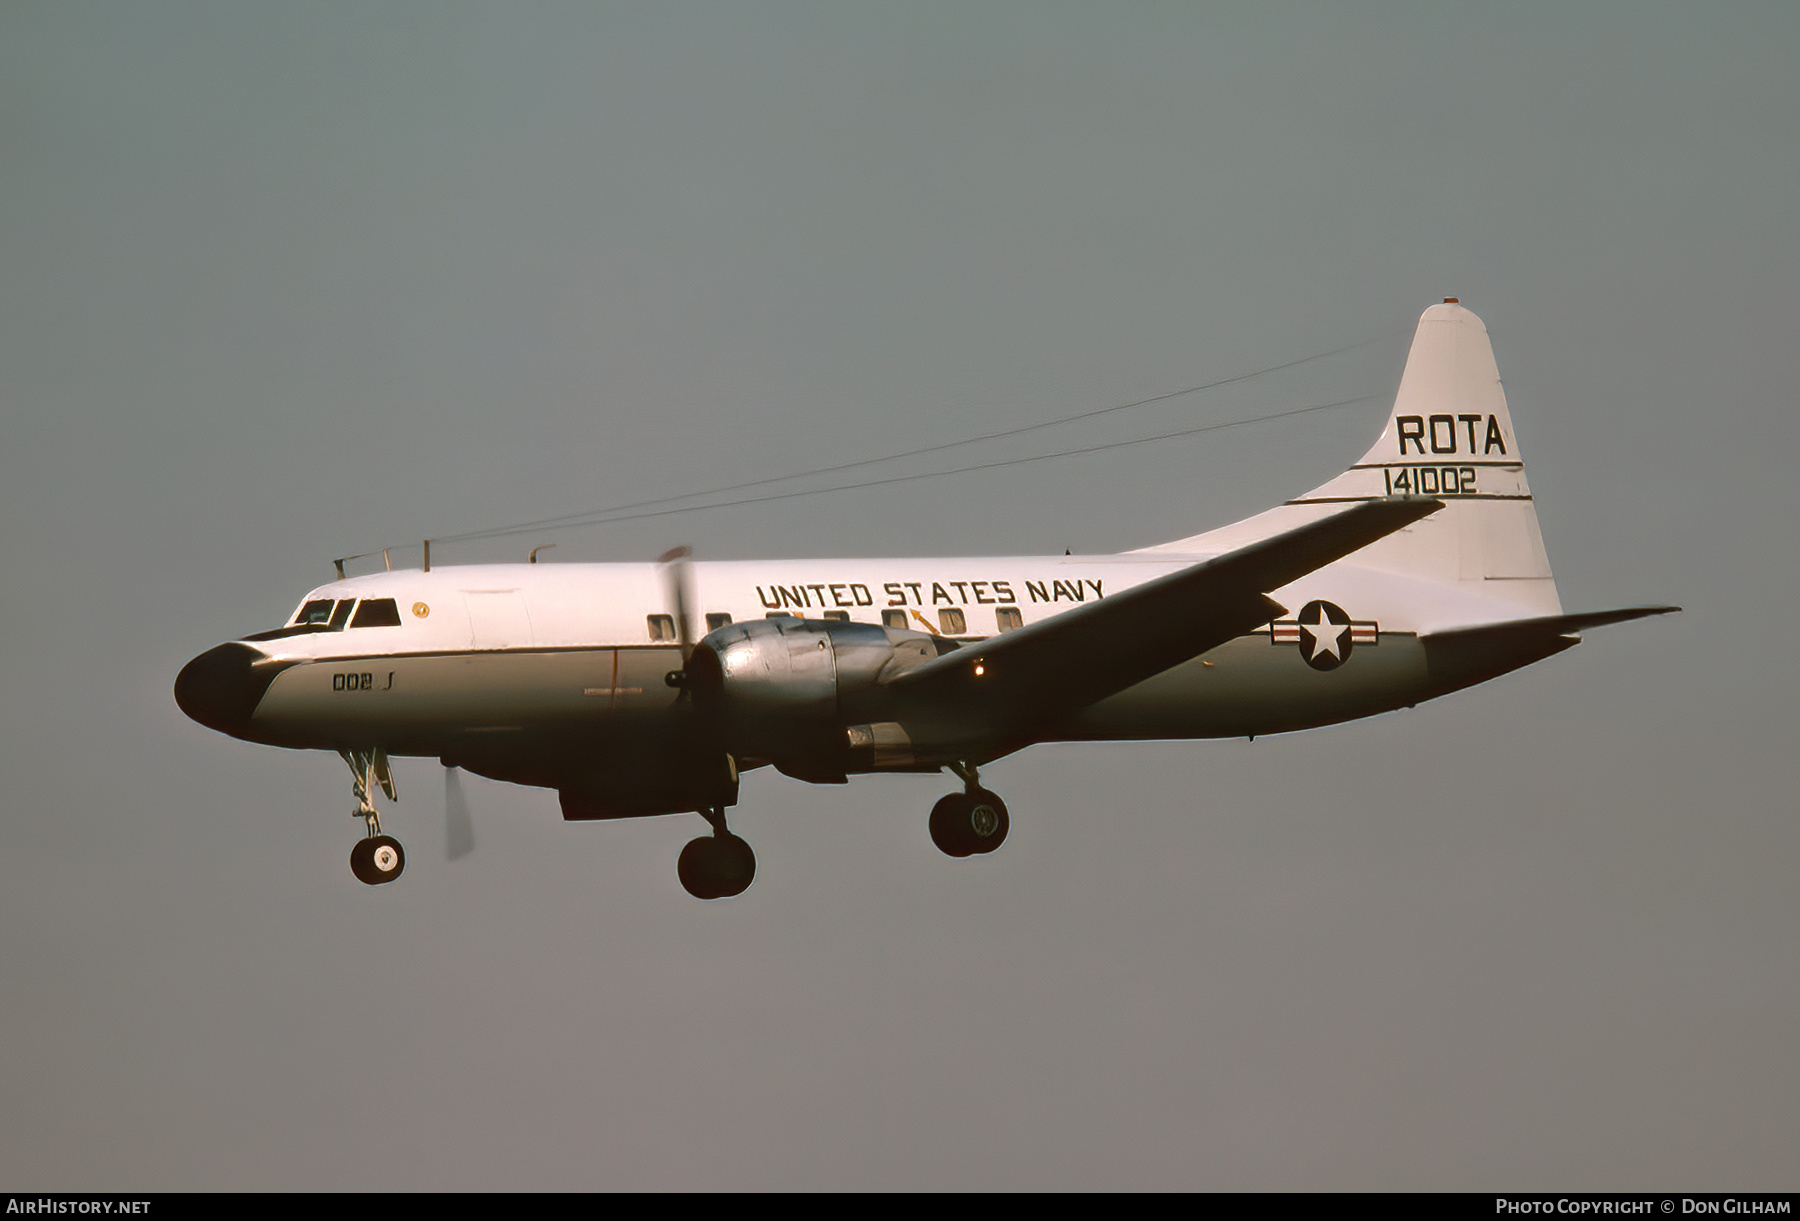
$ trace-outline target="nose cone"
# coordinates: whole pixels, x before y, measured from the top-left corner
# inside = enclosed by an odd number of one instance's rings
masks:
[[[173,687],[176,703],[187,716],[204,726],[232,736],[246,737],[250,718],[274,678],[285,666],[270,663],[266,655],[249,645],[235,642],[220,645],[194,658],[180,672]]]

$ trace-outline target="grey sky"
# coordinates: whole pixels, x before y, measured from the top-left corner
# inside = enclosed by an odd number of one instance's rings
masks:
[[[10,4],[0,9],[0,598],[8,640],[0,746],[9,792],[0,831],[0,1185],[19,1189],[813,1187],[1788,1188],[1800,1135],[1800,917],[1788,609],[1798,605],[1795,382],[1800,14],[1792,5],[526,5]],[[440,770],[407,760],[390,827],[412,850],[402,883],[368,891],[348,874],[352,804],[339,761],[236,744],[184,720],[169,695],[179,664],[219,640],[278,621],[341,553],[879,455],[1143,397],[1373,338],[1344,357],[1046,436],[1044,450],[1393,390],[1417,313],[1455,294],[1490,326],[1566,608],[1673,601],[1685,616],[1600,630],[1567,656],[1412,712],[1272,741],[1033,748],[984,772],[1013,808],[1012,840],[988,861],[946,861],[924,832],[941,779],[890,776],[826,789],[755,773],[732,820],[758,849],[759,880],[742,901],[701,905],[678,891],[673,860],[698,818],[566,826],[550,794],[468,779],[479,850],[444,861]],[[1315,485],[1364,452],[1385,409],[1380,400],[1283,422],[960,477],[458,548],[434,560],[645,558],[685,541],[702,557],[1103,551],[1193,534]],[[969,451],[965,460],[1038,452],[1024,440]]]

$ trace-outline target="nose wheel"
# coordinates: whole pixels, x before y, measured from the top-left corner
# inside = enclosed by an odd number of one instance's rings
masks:
[[[398,840],[382,833],[378,813],[372,801],[372,789],[378,785],[390,800],[397,800],[397,792],[385,750],[378,748],[370,751],[340,751],[353,776],[352,790],[359,803],[353,816],[365,820],[367,834],[351,851],[351,869],[357,879],[370,886],[385,884],[398,878],[405,868],[405,851]]]
[[[390,836],[378,834],[359,841],[351,852],[351,868],[357,879],[371,886],[391,882],[400,876],[405,864],[404,850],[400,842]]]

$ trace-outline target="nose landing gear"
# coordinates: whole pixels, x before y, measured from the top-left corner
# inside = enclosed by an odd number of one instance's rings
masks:
[[[359,803],[353,816],[365,819],[366,837],[353,848],[351,855],[351,871],[363,883],[373,886],[393,881],[401,875],[405,865],[405,852],[399,841],[381,832],[379,816],[371,798],[372,787],[378,785],[391,801],[397,799],[397,790],[384,749],[376,748],[369,751],[339,750],[353,776],[352,790]]]
[[[991,853],[1003,843],[1010,828],[1010,818],[1006,806],[997,795],[980,787],[977,768],[964,764],[952,764],[949,769],[965,782],[965,792],[946,795],[936,803],[930,815],[929,828],[933,843],[945,854],[958,858]]]

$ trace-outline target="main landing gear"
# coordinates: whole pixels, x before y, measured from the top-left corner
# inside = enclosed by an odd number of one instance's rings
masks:
[[[369,751],[339,750],[353,777],[352,791],[358,800],[358,810],[352,815],[366,820],[366,837],[357,843],[351,854],[351,870],[359,880],[371,886],[390,882],[399,877],[405,867],[405,852],[399,841],[381,832],[378,813],[371,799],[372,788],[378,785],[391,801],[397,800],[397,791],[385,750],[377,748]]]
[[[737,896],[749,887],[754,877],[756,864],[754,854],[747,842],[728,830],[722,806],[698,811],[712,826],[714,834],[693,839],[683,849],[678,860],[678,875],[682,885],[694,897],[706,900]]]
[[[965,792],[949,794],[937,802],[930,815],[929,828],[933,842],[942,852],[953,857],[990,854],[1004,842],[1011,825],[1006,806],[997,795],[980,787],[978,772],[973,765],[952,764],[948,767],[965,785]]]

